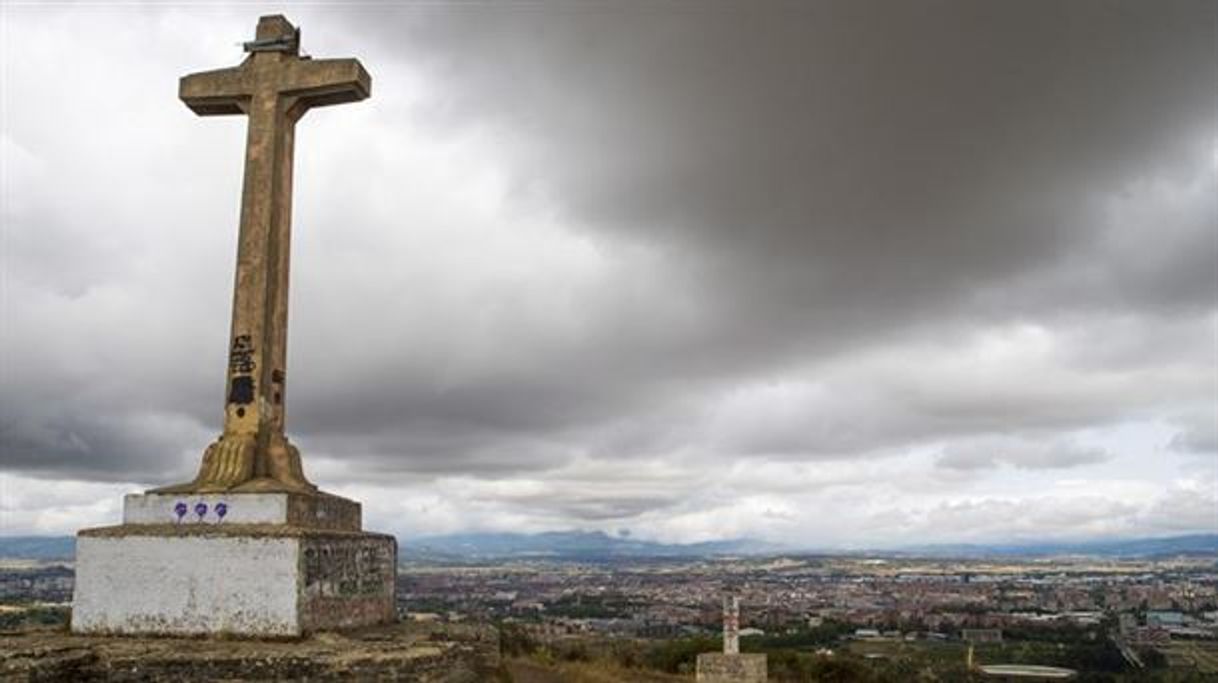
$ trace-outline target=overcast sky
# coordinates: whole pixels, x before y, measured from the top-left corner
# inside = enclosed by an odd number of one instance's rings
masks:
[[[191,478],[221,423],[245,129],[244,117],[197,118],[175,96],[180,75],[237,64],[259,14],[283,11],[303,29],[303,50],[318,57],[359,57],[374,79],[369,101],[309,112],[297,129],[288,427],[313,482],[363,502],[367,527],[412,536],[470,530],[597,530],[681,542],[744,536],[822,547],[1218,532],[1218,2],[854,1],[798,3],[691,2],[368,5],[3,5],[0,279],[0,533],[62,533],[119,520],[122,493]]]

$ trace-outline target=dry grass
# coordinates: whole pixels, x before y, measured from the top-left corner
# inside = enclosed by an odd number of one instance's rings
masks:
[[[605,662],[564,662],[552,664],[545,664],[529,659],[512,659],[504,662],[515,683],[689,683],[693,677],[680,676],[629,669]]]
[[[1170,645],[1159,648],[1167,657],[1172,668],[1194,669],[1203,674],[1218,674],[1218,643],[1211,641],[1182,641],[1173,641]]]

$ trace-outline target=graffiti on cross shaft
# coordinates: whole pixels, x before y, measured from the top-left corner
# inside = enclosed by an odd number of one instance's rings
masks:
[[[254,379],[252,375],[256,368],[256,363],[253,356],[255,351],[250,335],[236,335],[233,339],[229,359],[229,370],[233,374],[230,383],[228,402],[239,406],[253,403],[255,391]]]

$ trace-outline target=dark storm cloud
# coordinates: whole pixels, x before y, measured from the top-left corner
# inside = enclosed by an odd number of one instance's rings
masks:
[[[65,410],[56,420],[42,420],[5,409],[6,425],[0,425],[0,441],[4,443],[5,469],[34,475],[77,478],[98,481],[127,481],[135,477],[163,478],[182,477],[177,456],[183,444],[202,435],[196,426],[163,414],[135,416],[104,414],[92,420],[85,414]]]
[[[1155,176],[1196,177],[1211,162],[1215,121],[1212,40],[1215,10],[1211,3],[1142,4],[1081,2],[1058,5],[990,2],[965,4],[929,3],[718,4],[656,8],[535,4],[406,13],[398,22],[353,14],[359,30],[399,45],[442,83],[438,117],[500,122],[523,141],[518,169],[583,222],[671,247],[677,262],[694,261],[714,294],[738,305],[730,322],[744,333],[787,313],[800,322],[822,315],[847,331],[880,317],[886,326],[928,312],[943,313],[979,288],[1002,286],[1026,271],[1076,270],[1104,239],[1108,225],[1093,212],[1096,200]],[[1212,231],[1172,229],[1165,244],[1156,226],[1139,226],[1138,243],[1187,257],[1166,259],[1142,285],[1172,291],[1171,300],[1209,308],[1215,277]]]
[[[977,324],[1034,319],[1052,327],[1084,327],[1102,313],[1140,318],[1127,339],[1155,340],[1148,347],[1179,344],[1153,328],[1195,337],[1199,326],[1176,323],[1209,312],[1218,283],[1218,206],[1207,190],[1155,210],[1157,178],[1203,186],[1211,176],[1215,128],[1212,4],[1178,2],[1167,7],[1116,3],[923,5],[859,4],[667,7],[570,6],[545,4],[408,10],[392,18],[366,11],[348,14],[354,30],[401,54],[438,84],[434,99],[420,107],[438,126],[498,125],[510,142],[519,202],[550,201],[584,231],[646,245],[663,254],[669,277],[637,304],[609,296],[588,303],[598,313],[579,343],[556,347],[534,366],[527,355],[506,385],[521,387],[530,405],[504,404],[495,385],[475,384],[466,396],[423,398],[415,410],[470,409],[477,419],[544,433],[625,412],[670,414],[674,398],[807,362],[812,353],[822,360],[909,333],[961,335]],[[880,445],[891,421],[894,438],[1028,426],[1078,425],[1124,418],[1131,397],[1104,397],[1102,387],[1027,386],[993,394],[960,384],[916,390],[878,414],[877,424],[855,438],[814,429],[760,451],[846,451]],[[689,316],[655,320],[648,309],[675,296]],[[1111,370],[1142,362],[1128,357],[1107,366]]]

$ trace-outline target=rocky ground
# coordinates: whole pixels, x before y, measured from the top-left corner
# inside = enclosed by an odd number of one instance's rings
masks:
[[[495,681],[503,676],[500,664],[497,633],[486,625],[445,625],[405,623],[354,632],[320,633],[303,639],[272,641],[238,639],[75,636],[61,629],[0,632],[0,681],[195,681],[306,680],[311,681],[344,680],[415,681],[422,683],[457,683]]]

